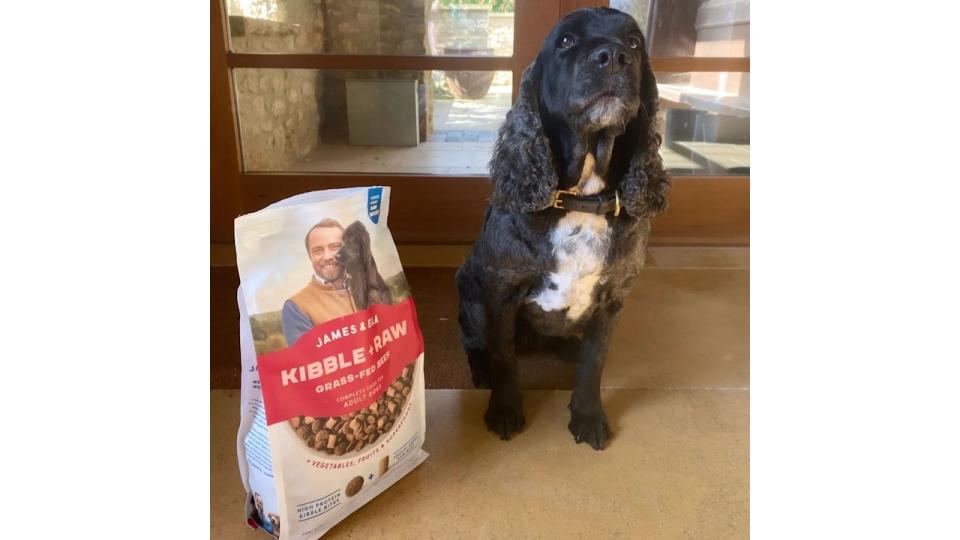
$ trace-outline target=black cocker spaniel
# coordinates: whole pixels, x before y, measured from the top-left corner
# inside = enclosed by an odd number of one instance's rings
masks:
[[[666,210],[669,180],[663,168],[655,122],[658,100],[657,86],[645,47],[645,39],[631,16],[610,8],[588,8],[575,11],[560,21],[547,36],[534,63],[524,71],[518,97],[499,132],[490,165],[494,190],[481,230],[468,259],[457,271],[462,337],[475,386],[492,388],[484,419],[488,427],[505,440],[525,426],[517,377],[515,341],[554,337],[579,337],[580,348],[568,427],[576,440],[601,450],[611,434],[600,398],[600,380],[609,340],[633,282],[643,265],[651,218]]]
[[[356,221],[345,229],[341,248],[336,255],[338,263],[343,264],[348,277],[348,286],[353,296],[357,310],[362,310],[374,304],[392,304],[392,297],[389,287],[379,272],[371,248],[370,235],[362,223]]]

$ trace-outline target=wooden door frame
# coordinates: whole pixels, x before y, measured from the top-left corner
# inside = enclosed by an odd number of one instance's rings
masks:
[[[231,72],[226,62],[228,39],[221,0],[211,0],[210,61],[210,142],[211,148],[210,171],[211,193],[211,243],[233,243],[233,220],[244,212],[241,183],[242,171],[238,131],[236,123],[235,104]]]
[[[214,365],[229,365],[239,370],[239,315],[235,298],[239,281],[235,263],[233,221],[239,215],[257,210],[287,196],[311,190],[379,184],[393,186],[389,225],[400,249],[421,249],[413,244],[426,244],[430,261],[457,257],[438,257],[437,252],[461,251],[459,245],[470,244],[477,233],[491,188],[488,175],[440,176],[389,174],[285,174],[243,173],[231,69],[238,67],[278,67],[341,68],[359,65],[399,69],[434,69],[438,66],[480,69],[508,69],[513,72],[513,96],[517,96],[520,74],[538,53],[542,39],[515,39],[512,58],[487,58],[357,57],[310,55],[246,55],[230,53],[222,0],[211,0],[211,138],[211,374],[230,373],[231,377],[211,381],[212,387],[237,387],[239,372],[213,369]],[[651,243],[664,245],[747,245],[749,241],[749,177],[674,176],[670,211],[654,220]],[[515,15],[515,35],[544,36],[562,15],[580,7],[604,5],[608,2],[560,0],[517,0],[517,4],[536,1],[537,10],[519,9]],[[654,67],[661,71],[749,71],[749,58],[653,58]],[[442,245],[456,244],[458,249],[444,250]]]
[[[357,56],[316,54],[276,55],[230,53],[223,0],[211,0],[211,244],[233,244],[233,219],[290,195],[313,190],[370,185],[387,185],[393,187],[390,226],[397,243],[438,244],[470,244],[476,236],[491,188],[488,175],[448,176],[399,174],[287,173],[252,173],[243,171],[233,89],[232,69],[239,67],[337,69],[433,69],[510,70],[513,74],[513,97],[517,94],[521,72],[534,60],[544,36],[564,14],[581,7],[609,5],[606,1],[537,0],[535,4],[519,0],[515,18],[515,35],[539,36],[535,39],[515,39],[512,57]],[[749,176],[674,176],[670,211],[654,220],[651,243],[671,245],[745,245],[749,243]],[[686,57],[651,59],[656,71],[714,71],[749,72],[749,58],[716,58]]]

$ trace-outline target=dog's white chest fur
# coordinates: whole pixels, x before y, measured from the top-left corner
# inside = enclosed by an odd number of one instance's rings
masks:
[[[566,316],[569,321],[577,321],[591,305],[595,287],[600,281],[606,257],[610,247],[611,231],[604,215],[570,211],[562,217],[551,232],[550,236],[555,262],[555,270],[546,276],[544,286],[533,293],[526,301],[537,304],[545,311],[568,309]],[[581,192],[587,195],[598,193],[604,186],[603,179],[593,174],[592,156],[588,155],[584,176],[579,185]]]

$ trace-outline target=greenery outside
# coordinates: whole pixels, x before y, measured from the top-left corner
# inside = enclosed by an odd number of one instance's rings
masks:
[[[464,6],[491,6],[491,11],[501,13],[510,12],[514,12],[514,0],[440,0],[439,5],[444,8]]]

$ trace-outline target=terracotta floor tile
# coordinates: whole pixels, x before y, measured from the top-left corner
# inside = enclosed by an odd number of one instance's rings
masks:
[[[663,538],[720,539],[748,537],[749,509],[748,439],[749,395],[748,391],[694,390],[643,391],[637,390],[605,390],[604,401],[616,437],[603,453],[574,443],[567,429],[569,391],[529,391],[524,399],[528,428],[510,442],[502,442],[485,430],[481,418],[486,399],[485,391],[429,390],[427,396],[427,431],[425,448],[432,456],[397,484],[335,527],[325,538],[403,539],[496,538]],[[268,539],[264,533],[247,528],[241,515],[243,494],[235,458],[236,428],[239,418],[238,391],[215,390],[211,392],[212,431],[211,436],[211,539]]]
[[[636,283],[611,342],[603,380],[604,387],[617,388],[712,387],[744,387],[749,385],[749,270],[697,270],[646,268]],[[425,376],[428,388],[472,388],[465,356],[459,342],[456,293],[452,292],[454,276],[452,269],[418,269],[408,274],[425,340]],[[526,353],[520,359],[520,379],[522,388],[543,389],[572,388],[576,354]]]
[[[652,246],[647,249],[647,268],[676,268],[697,269],[714,268],[737,269],[749,269],[749,247],[682,247]]]

